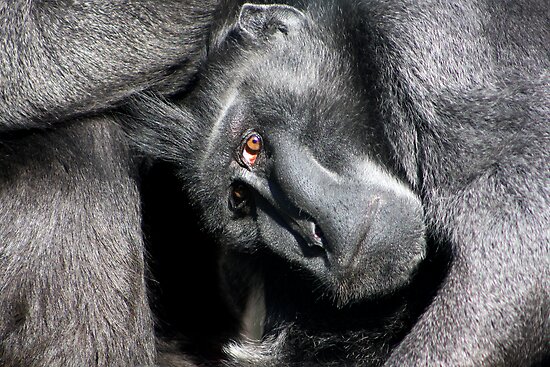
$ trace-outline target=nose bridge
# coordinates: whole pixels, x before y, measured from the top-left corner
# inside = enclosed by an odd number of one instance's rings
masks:
[[[309,214],[313,215],[330,200],[331,193],[338,184],[339,179],[338,175],[328,170],[317,161],[307,149],[302,148],[298,145],[284,144],[280,144],[281,151],[274,154],[275,160],[274,172],[276,176],[276,180],[285,194],[298,208],[305,209]]]
[[[308,150],[296,151],[301,148],[281,144],[282,151],[275,154],[275,173],[277,182],[286,197],[291,201],[294,206],[307,212],[320,227],[329,242],[330,248],[332,243],[339,248],[344,247],[353,240],[355,216],[360,209],[361,203],[365,198],[358,197],[356,189],[351,181],[329,170],[320,164]]]

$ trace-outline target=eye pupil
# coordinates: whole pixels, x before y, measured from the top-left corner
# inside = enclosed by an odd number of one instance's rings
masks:
[[[238,201],[243,201],[245,200],[247,195],[245,190],[242,186],[238,186],[233,189],[233,195],[237,202]]]
[[[253,135],[247,139],[246,143],[246,147],[252,152],[250,153],[256,153],[260,151],[261,147],[261,138],[257,135],[255,134]]]
[[[261,151],[262,147],[262,139],[260,135],[253,133],[246,138],[244,145],[241,149],[240,156],[241,161],[246,165],[250,167],[254,165]]]

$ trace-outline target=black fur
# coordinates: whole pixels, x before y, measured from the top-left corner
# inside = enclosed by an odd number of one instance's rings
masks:
[[[263,342],[233,353],[239,365],[384,365],[391,366],[436,365],[533,365],[548,358],[550,185],[549,76],[549,15],[545,1],[344,1],[298,1],[287,6],[245,6],[229,1],[220,28],[215,32],[207,66],[196,91],[176,108],[147,98],[136,100],[134,136],[143,150],[181,165],[185,187],[202,214],[205,227],[226,244],[229,291],[237,301],[237,308],[246,313],[246,294],[264,284],[266,307]],[[374,261],[368,244],[350,248],[343,237],[332,243],[328,233],[321,244],[310,239],[299,224],[328,209],[336,214],[331,219],[352,223],[344,208],[362,208],[369,169],[393,172],[377,184],[387,187],[394,181],[421,201],[426,227],[427,257],[417,270],[415,261],[423,250],[412,236]],[[374,230],[388,242],[368,239],[377,249],[392,248],[393,228],[407,232],[416,219],[402,210],[388,212],[375,219],[392,223]],[[237,156],[250,128],[264,136],[264,149],[252,169]],[[317,177],[323,177],[319,164],[345,182],[359,171],[357,201],[348,201],[349,187],[336,185],[333,194]],[[238,182],[249,188],[254,206],[232,213],[231,189]],[[355,252],[354,261],[348,262],[350,278],[340,278],[336,260],[330,258],[343,247]],[[430,265],[445,271],[443,280],[430,273]],[[389,276],[382,285],[368,281],[384,274]],[[366,174],[357,170],[360,163],[368,162]]]
[[[108,110],[136,91],[151,89],[170,94],[191,84],[204,51],[207,33],[217,5],[214,1],[131,1],[4,1],[0,3],[0,336],[0,365],[7,367],[22,366],[129,366],[154,364],[156,356],[152,312],[147,300],[140,194],[138,190],[138,165]]]
[[[153,88],[166,92],[175,92],[190,82],[203,53],[205,38],[218,2],[212,1],[123,1],[59,1],[13,1],[0,4],[0,16],[2,20],[2,32],[0,36],[1,83],[0,96],[0,131],[34,127],[42,127],[80,115],[100,111],[117,104],[136,91]]]

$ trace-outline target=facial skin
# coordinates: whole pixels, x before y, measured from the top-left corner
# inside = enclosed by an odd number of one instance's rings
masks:
[[[225,159],[214,166],[212,159],[205,159],[199,170],[211,179],[206,184],[220,189],[209,193],[216,196],[217,217],[227,218],[224,229],[224,243],[239,243],[244,238],[253,237],[256,244],[269,247],[273,252],[306,269],[327,283],[336,300],[344,303],[351,298],[388,292],[406,283],[414,266],[423,256],[423,234],[422,213],[419,202],[403,185],[386,173],[363,152],[347,150],[344,142],[353,142],[353,131],[348,129],[329,131],[321,124],[303,119],[297,124],[289,117],[278,118],[270,110],[261,115],[251,111],[249,107],[238,102],[230,106],[223,120],[223,133],[216,138],[216,144],[227,147],[222,155]],[[262,142],[260,148],[252,153],[248,145],[255,139]],[[318,139],[309,139],[311,129],[320,132]],[[206,157],[214,157],[218,152],[212,152]],[[222,135],[230,139],[220,141]],[[211,182],[224,178],[215,185]],[[341,120],[336,115],[333,121]],[[247,101],[251,106],[255,101]]]
[[[406,284],[425,254],[423,212],[419,198],[381,162],[391,161],[391,155],[376,123],[367,113],[366,102],[351,75],[350,63],[331,48],[332,38],[311,38],[313,30],[300,12],[282,7],[285,27],[275,24],[267,37],[258,38],[252,25],[244,24],[246,16],[242,14],[236,29],[219,46],[219,53],[211,55],[212,60],[197,91],[183,102],[176,113],[177,139],[181,145],[175,147],[175,159],[186,168],[181,172],[192,198],[199,207],[207,230],[216,234],[221,242],[238,251],[251,252],[263,246],[317,278],[338,305],[391,292]],[[310,51],[323,57],[306,60],[299,56]],[[328,57],[332,62],[330,71],[324,62]]]

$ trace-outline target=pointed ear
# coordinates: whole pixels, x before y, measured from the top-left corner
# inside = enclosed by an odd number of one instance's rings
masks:
[[[242,7],[239,16],[237,24],[240,29],[255,38],[265,38],[277,32],[287,34],[301,27],[305,21],[305,17],[303,13],[297,9],[291,6],[275,4],[267,5],[262,5],[246,3]]]

